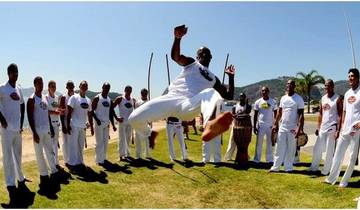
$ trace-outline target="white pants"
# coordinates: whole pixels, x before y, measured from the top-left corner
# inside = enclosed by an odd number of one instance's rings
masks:
[[[96,163],[104,163],[104,160],[106,160],[107,149],[109,138],[109,126],[102,122],[102,123],[100,126],[95,123],[95,136],[96,140],[95,153],[96,154],[95,157]]]
[[[63,145],[62,143],[63,157],[65,163],[69,163],[69,146],[70,136],[67,134],[62,133]]]
[[[119,123],[119,127],[118,125],[119,131],[119,142],[118,146],[119,154],[120,157],[126,157],[130,156],[130,144],[132,133],[132,128],[130,124],[126,122],[122,122],[124,123]]]
[[[186,98],[185,96],[168,94],[158,97],[147,102],[133,111],[129,117],[129,122],[134,129],[145,136],[149,136],[151,133],[151,129],[148,125],[148,123],[166,118],[171,116],[179,119],[183,121],[189,121],[196,117],[200,112],[203,114],[204,122],[204,127],[211,116],[215,108],[218,101],[222,99],[220,95],[214,88],[209,88],[202,91],[196,95],[190,98]]]
[[[146,158],[150,158],[151,156],[148,137],[146,136],[144,136],[137,132],[135,132],[135,136],[136,154],[136,158],[142,158],[142,148],[144,148],[145,156]]]
[[[259,162],[261,161],[262,151],[263,139],[265,135],[266,137],[266,161],[269,162],[273,162],[273,154],[271,137],[272,129],[271,131],[271,126],[259,126],[256,141],[256,149],[255,151],[254,162]]]
[[[45,176],[49,175],[48,170],[49,167],[50,169],[50,174],[56,173],[58,171],[56,167],[55,158],[55,153],[53,147],[53,143],[51,137],[49,133],[38,133],[39,139],[39,144],[34,141],[33,142],[35,151],[36,159],[38,164],[38,168],[40,175],[41,176]],[[47,159],[47,163],[44,156],[44,155],[44,150]]]
[[[3,156],[3,166],[6,184],[8,186],[16,186],[15,182],[17,177],[19,181],[23,181],[25,179],[23,175],[21,167],[22,161],[21,162],[22,154],[22,137],[20,132],[18,131],[12,131],[2,128],[1,129],[2,150]]]
[[[337,144],[329,176],[325,180],[330,183],[335,184],[337,179],[340,174],[342,162],[346,151],[349,145],[350,145],[350,162],[340,183],[342,185],[347,185],[349,180],[351,177],[356,161],[358,155],[358,151],[359,141],[360,132],[357,132],[354,136],[346,135],[341,134],[337,143]]]
[[[171,160],[175,160],[176,158],[174,150],[174,134],[176,134],[179,144],[183,160],[187,159],[187,152],[185,146],[184,138],[183,133],[184,130],[182,124],[181,126],[181,122],[169,122],[171,123],[167,123],[166,128],[168,140],[169,153],[170,157]]]
[[[54,130],[54,134],[55,134],[53,138],[52,139],[53,149],[55,157],[55,164],[58,165],[59,165],[58,151],[59,137],[59,122],[53,122],[52,125]]]
[[[320,162],[322,158],[322,153],[324,152],[324,148],[326,153],[325,158],[324,166],[321,172],[322,174],[326,175],[329,173],[332,163],[334,153],[335,149],[335,132],[333,131],[331,132],[320,132],[315,143],[313,150],[313,157],[310,169],[312,171],[317,171],[319,167]]]
[[[202,161],[206,163],[211,161],[210,160],[211,157],[213,154],[214,162],[217,163],[221,162],[221,135],[219,135],[210,141],[205,142],[204,140],[202,143]]]
[[[225,154],[225,157],[224,158],[226,161],[231,160],[232,156],[233,156],[233,154],[237,148],[235,141],[234,143],[233,134],[233,123],[232,126],[230,130],[230,135],[229,137],[227,150]]]
[[[285,171],[292,171],[293,169],[293,164],[295,156],[296,150],[296,142],[295,135],[291,132],[278,132],[277,144],[276,145],[274,159],[274,163],[272,167],[271,166],[271,170],[276,171],[280,170],[279,169],[283,162],[284,163]]]
[[[73,126],[72,125],[71,135],[68,136],[69,142],[68,148],[69,148],[68,152],[69,158],[68,164],[72,165],[72,166],[85,163],[84,162],[83,159],[83,152],[85,144],[86,133],[86,129]]]

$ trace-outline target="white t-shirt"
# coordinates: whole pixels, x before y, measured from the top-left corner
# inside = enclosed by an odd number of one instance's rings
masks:
[[[190,98],[199,93],[203,90],[207,88],[211,88],[215,86],[216,79],[215,75],[197,61],[194,62],[184,67],[180,74],[176,78],[170,85],[168,94],[178,95]]]
[[[106,97],[108,98],[104,98],[101,93],[96,96],[97,97],[100,99],[98,101],[96,110],[94,110],[95,113],[98,119],[105,125],[109,125],[110,120],[109,116],[111,103],[111,100],[109,96]]]
[[[59,97],[57,95],[53,95],[55,96],[53,97],[48,94],[46,96],[48,104],[48,107],[49,111],[56,111],[58,109],[59,105]],[[57,123],[59,122],[59,115],[57,115],[51,114],[50,117],[52,122]]]
[[[73,111],[71,117],[71,126],[73,126],[81,128],[86,128],[86,124],[87,120],[88,112],[91,111],[91,103],[90,99],[86,96],[84,98],[79,95],[81,94],[75,94],[69,98],[68,105],[69,106],[73,108]]]
[[[258,123],[259,127],[266,126],[272,126],[272,125],[274,118],[274,111],[278,109],[277,108],[276,102],[274,99],[270,98],[267,100],[261,98],[257,100],[254,105],[254,110],[257,111],[258,111]]]
[[[320,131],[325,132],[330,130],[330,128],[333,132],[336,131],[336,126],[338,123],[339,114],[338,116],[337,104],[338,96],[337,94],[334,94],[330,99],[327,94],[323,96],[321,100],[322,112],[322,122],[320,127]]]
[[[8,126],[7,129],[13,131],[20,131],[20,119],[21,115],[20,108],[20,104],[23,104],[24,102],[22,93],[19,87],[17,86],[14,88],[7,82],[0,86],[0,109],[7,122]]]
[[[344,104],[343,108],[345,112],[346,111],[343,128],[342,129],[342,133],[347,134],[349,134],[352,130],[353,125],[360,121],[360,85],[356,90],[350,89],[345,93],[344,100]]]
[[[279,107],[282,108],[282,114],[279,131],[285,132],[289,132],[296,129],[298,120],[298,110],[300,109],[304,109],[304,102],[301,96],[300,96],[296,93],[295,92],[292,96],[286,95],[285,95],[281,98]]]
[[[48,102],[46,96],[42,94],[41,97],[39,97],[33,93],[33,94],[29,97],[34,99],[34,111],[33,115],[35,128],[37,133],[39,134],[48,133],[50,132],[49,118],[48,107]]]
[[[123,96],[119,105],[118,103],[119,113],[120,117],[124,118],[124,122],[127,122],[128,120],[128,118],[133,111],[134,109],[135,104],[135,100],[134,98],[130,98],[130,100],[128,100],[124,97]]]

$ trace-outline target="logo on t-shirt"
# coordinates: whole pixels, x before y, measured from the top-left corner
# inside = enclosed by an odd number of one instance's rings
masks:
[[[41,101],[39,104],[39,107],[44,110],[48,109],[47,108],[47,104]]]
[[[127,102],[127,103],[124,104],[125,107],[129,109],[133,107],[132,103]]]
[[[207,70],[203,69],[200,67],[199,68],[200,74],[206,79],[209,81],[213,81],[213,77],[212,79],[209,75],[209,72]]]
[[[265,109],[269,109],[271,105],[269,103],[265,102],[266,103],[262,103],[260,106],[260,108]]]
[[[89,107],[88,103],[83,102],[83,103],[80,104],[80,106],[84,109],[88,109]]]
[[[324,106],[323,104],[323,110],[326,111],[330,110],[330,106],[327,102]]]
[[[20,98],[18,94],[16,93],[18,92],[14,92],[9,95],[11,99],[12,99],[16,101],[20,100]]]
[[[108,101],[103,101],[102,104],[104,107],[109,107],[110,105]]]
[[[352,96],[348,98],[348,103],[351,104],[355,102],[356,101],[356,97],[354,96]]]
[[[57,108],[59,106],[57,102],[55,101],[54,100],[51,104],[52,107]]]

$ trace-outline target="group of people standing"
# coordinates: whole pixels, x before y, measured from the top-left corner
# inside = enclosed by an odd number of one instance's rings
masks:
[[[131,158],[129,147],[134,128],[136,147],[136,158],[142,158],[143,150],[146,157],[151,157],[151,150],[155,145],[158,132],[151,127],[151,122],[167,118],[167,132],[169,140],[169,158],[174,160],[173,140],[174,134],[183,139],[180,121],[189,121],[202,113],[204,130],[201,137],[203,141],[203,163],[210,161],[210,149],[216,147],[215,163],[219,161],[219,146],[221,142],[221,134],[228,130],[232,123],[232,132],[227,153],[224,159],[230,159],[236,145],[238,151],[235,160],[238,165],[248,161],[247,148],[251,139],[252,129],[257,136],[256,150],[254,160],[259,163],[261,156],[263,137],[267,138],[266,161],[272,163],[271,172],[279,171],[283,163],[287,172],[292,171],[296,152],[296,138],[303,132],[304,118],[304,103],[302,97],[295,93],[295,83],[292,79],[287,82],[287,93],[282,97],[278,109],[274,100],[269,97],[269,88],[262,87],[262,97],[255,102],[254,128],[252,128],[250,115],[251,107],[247,102],[245,93],[240,95],[240,101],[230,112],[222,109],[223,100],[233,100],[235,67],[231,65],[223,72],[228,76],[229,84],[225,85],[208,69],[212,56],[209,48],[201,47],[196,54],[196,59],[180,54],[180,41],[187,32],[187,28],[183,25],[174,28],[174,40],[171,51],[171,58],[182,67],[182,71],[170,85],[167,94],[148,101],[146,89],[141,90],[141,101],[131,97],[132,90],[131,86],[125,86],[124,95],[113,100],[109,97],[110,83],[104,83],[101,92],[91,100],[86,96],[89,84],[83,80],[79,85],[79,93],[74,92],[75,84],[69,80],[66,85],[67,92],[62,96],[56,96],[56,81],[48,82],[48,94],[43,94],[44,85],[43,78],[35,76],[34,83],[35,90],[27,102],[27,115],[32,132],[35,151],[40,176],[39,193],[53,199],[61,183],[65,183],[70,175],[59,164],[58,151],[60,130],[63,137],[63,158],[66,166],[71,172],[82,173],[86,168],[84,164],[83,151],[86,144],[86,129],[90,128],[91,134],[96,137],[95,160],[98,165],[105,166],[109,163],[106,156],[110,125],[114,131],[119,130],[119,159],[124,160]],[[345,94],[344,109],[340,107],[337,96],[333,91],[334,84],[330,79],[326,82],[327,95],[323,96],[318,126],[319,144],[314,151],[315,155],[311,170],[317,170],[320,155],[326,142],[329,155],[323,171],[326,175],[331,164],[331,167],[326,182],[334,184],[340,172],[341,163],[347,146],[351,145],[351,160],[340,186],[345,187],[352,173],[357,155],[359,140],[360,116],[359,73],[357,69],[350,69],[349,74],[350,90]],[[24,207],[19,205],[27,197],[30,201],[35,195],[25,185],[26,180],[21,170],[22,134],[25,110],[25,102],[20,88],[16,84],[18,77],[18,66],[12,63],[7,69],[9,81],[0,86],[0,116],[4,174],[11,202],[6,207]],[[179,141],[183,160],[188,161],[185,142]],[[271,137],[274,133],[278,134],[275,153],[272,152]],[[334,144],[332,142],[339,137],[332,163],[329,163]],[[119,108],[118,117],[114,110],[115,106]],[[119,123],[116,129],[114,119]]]

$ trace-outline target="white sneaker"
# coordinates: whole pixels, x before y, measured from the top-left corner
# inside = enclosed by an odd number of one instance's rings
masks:
[[[347,187],[348,183],[346,182],[340,182],[339,186],[340,188],[344,188]]]

